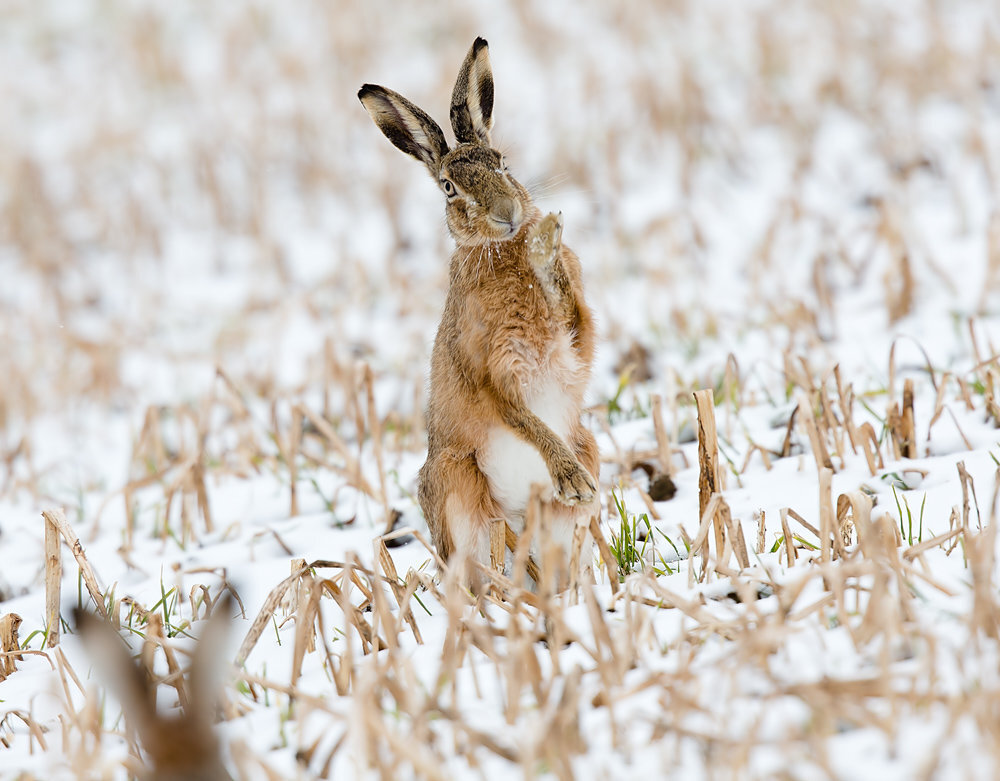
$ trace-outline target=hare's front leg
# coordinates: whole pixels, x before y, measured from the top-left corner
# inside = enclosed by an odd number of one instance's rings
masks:
[[[572,298],[570,283],[560,258],[563,224],[561,214],[549,213],[534,227],[528,238],[528,261],[540,283],[549,306],[555,314],[562,315],[568,314]]]

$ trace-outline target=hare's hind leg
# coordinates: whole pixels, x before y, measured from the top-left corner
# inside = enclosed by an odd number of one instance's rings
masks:
[[[473,455],[445,449],[431,456],[420,470],[418,494],[436,548],[443,559],[459,553],[488,566],[490,559],[489,527],[491,520],[502,516],[499,508],[490,493],[487,479],[480,470]]]

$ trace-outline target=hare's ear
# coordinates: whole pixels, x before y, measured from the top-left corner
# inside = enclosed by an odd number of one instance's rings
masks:
[[[145,675],[132,659],[122,638],[108,622],[81,608],[74,608],[75,625],[100,675],[112,689],[119,700],[130,724],[142,735],[147,735],[156,721],[155,696]]]
[[[441,128],[423,111],[397,93],[377,85],[365,84],[358,93],[359,98],[375,123],[392,144],[402,151],[414,157],[425,164],[436,179],[439,173],[441,161],[448,151],[448,146]]]
[[[211,615],[194,651],[189,676],[190,707],[188,715],[193,718],[201,719],[210,725],[214,720],[214,712],[220,690],[225,678],[228,662],[225,656],[225,645],[230,627],[233,598],[231,593],[227,592],[215,605]]]
[[[460,69],[452,95],[450,117],[453,129],[459,143],[478,143],[487,146],[491,145],[490,133],[493,123],[494,83],[489,59],[488,42],[479,36],[473,44]]]

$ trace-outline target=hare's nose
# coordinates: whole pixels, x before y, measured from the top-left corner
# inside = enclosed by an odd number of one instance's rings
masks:
[[[523,211],[520,204],[517,200],[510,198],[504,198],[497,202],[492,210],[492,217],[499,222],[506,223],[512,227],[519,225],[523,215]]]

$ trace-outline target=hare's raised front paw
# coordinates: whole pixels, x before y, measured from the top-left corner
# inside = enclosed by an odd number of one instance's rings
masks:
[[[555,491],[555,499],[567,505],[588,504],[593,500],[597,492],[597,487],[588,472],[578,463],[574,462],[559,470],[553,475]]]
[[[549,213],[536,225],[529,240],[529,255],[532,265],[536,268],[547,268],[554,262],[561,246],[563,223],[561,214]]]

